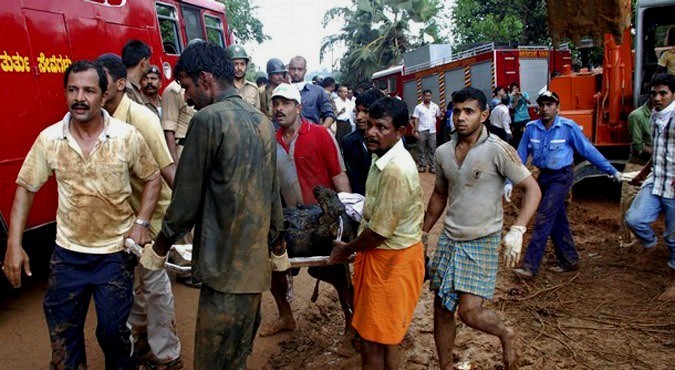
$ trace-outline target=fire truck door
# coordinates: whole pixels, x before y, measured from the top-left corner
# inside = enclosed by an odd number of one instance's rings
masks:
[[[490,97],[492,92],[492,78],[491,63],[492,62],[488,61],[472,64],[470,68],[471,74],[471,86],[482,91],[486,96],[486,97]]]
[[[447,97],[446,98],[446,105],[450,100],[451,94],[456,91],[460,90],[465,87],[465,83],[464,68],[459,68],[449,71],[445,72],[446,92]]]
[[[520,85],[521,91],[527,92],[531,99],[532,104],[534,104],[536,98],[541,90],[546,90],[548,85],[549,67],[548,58],[524,58],[520,57]]]
[[[33,121],[43,123],[43,127],[25,127],[34,132],[26,133],[36,138],[42,128],[61,119],[66,111],[63,84],[63,74],[68,66],[74,61],[66,30],[64,16],[60,14],[28,9],[24,9],[24,17],[30,43],[34,72],[37,77],[38,86],[41,110],[38,106],[33,108],[42,112],[41,118]]]
[[[438,74],[431,74],[433,75],[425,76],[422,80],[422,91],[427,90],[431,90],[432,96],[432,101],[440,106],[439,85],[439,79]],[[421,95],[420,98],[421,100]]]

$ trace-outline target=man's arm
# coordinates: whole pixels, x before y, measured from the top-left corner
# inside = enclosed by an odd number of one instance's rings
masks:
[[[611,164],[583,134],[580,128],[574,122],[570,129],[572,142],[575,150],[590,162],[604,172],[612,176],[613,176],[618,172]]]
[[[155,208],[158,200],[161,189],[161,178],[159,173],[156,173],[144,183],[141,199],[141,203],[137,218],[147,221],[151,220]],[[150,230],[142,225],[134,224],[134,225],[126,237],[133,239],[137,244],[142,246],[151,242],[152,240]]]
[[[177,146],[175,136],[175,132],[173,131],[167,131],[165,130],[164,132],[168,148],[174,162],[177,166],[179,159],[177,153]]]
[[[368,228],[365,228],[357,238],[348,243],[346,243],[339,241],[334,241],[334,246],[331,252],[328,262],[329,265],[342,263],[346,262],[351,255],[356,252],[374,249],[383,243],[386,239],[385,237],[381,236]]]
[[[161,175],[162,177],[166,182],[169,186],[169,187],[173,189],[174,180],[176,169],[176,164],[173,163],[161,169]]]
[[[338,192],[345,192],[350,193],[352,192],[349,180],[347,174],[344,172],[342,172],[337,175],[331,178],[335,189]]]
[[[319,114],[322,121],[323,126],[329,129],[335,121],[335,113],[332,105],[330,100],[325,92],[321,90],[317,103],[319,110]]]
[[[637,186],[641,184],[647,177],[651,171],[653,159],[654,158],[650,158],[648,162],[642,167],[640,171],[629,183],[631,185]]]
[[[423,224],[422,231],[428,233],[442,214],[445,209],[447,202],[448,193],[447,188],[436,184],[433,192],[430,198],[424,218],[424,222]]]
[[[34,199],[35,193],[29,191],[21,186],[17,186],[11,212],[10,219],[9,232],[7,242],[7,248],[2,269],[7,278],[14,288],[19,288],[21,285],[21,277],[22,267],[28,276],[32,276],[30,268],[29,259],[22,245],[22,240],[23,234],[29,213]]]
[[[539,203],[541,199],[541,192],[537,183],[531,175],[517,185],[517,187],[523,189],[524,195],[521,201],[520,211],[514,225],[527,227],[527,225],[535,214],[538,208]]]

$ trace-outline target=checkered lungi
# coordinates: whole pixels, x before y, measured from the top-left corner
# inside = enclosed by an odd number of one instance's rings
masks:
[[[451,240],[444,231],[439,238],[438,244],[431,263],[430,272],[431,276],[430,289],[438,294],[445,308],[453,312],[457,309],[460,293],[467,293],[491,300],[493,296],[499,259],[499,248],[501,232],[494,233],[490,235],[469,241],[461,241]]]

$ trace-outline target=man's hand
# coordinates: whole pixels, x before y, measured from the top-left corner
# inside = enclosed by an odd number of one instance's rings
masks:
[[[511,198],[513,189],[513,184],[509,183],[506,183],[504,186],[503,191],[503,195],[506,202],[511,202]]]
[[[419,138],[419,133],[417,129],[413,129],[412,132],[413,136],[417,138]]]
[[[21,279],[22,269],[25,271],[27,276],[32,276],[32,273],[30,269],[29,258],[26,253],[21,244],[15,245],[13,246],[8,243],[7,249],[2,270],[8,280],[14,288],[19,288],[21,285]]]
[[[622,179],[622,173],[618,171],[612,175],[614,181],[620,183],[621,183]]]
[[[329,258],[328,263],[329,265],[340,264],[346,262],[353,252],[353,249],[346,243],[339,241],[334,241],[333,244],[334,245]]]
[[[280,255],[278,255],[273,252],[270,253],[270,262],[272,271],[279,272],[287,271],[291,266],[288,255],[287,250],[284,249],[283,253]]]
[[[517,264],[520,259],[520,256],[522,248],[522,243],[523,235],[526,230],[526,227],[522,226],[513,225],[510,229],[508,233],[503,237],[502,243],[505,247],[504,254],[504,266],[508,268],[514,268]]]
[[[143,246],[152,242],[151,234],[149,229],[138,224],[134,224],[134,225],[125,237],[124,239],[129,238],[133,239],[136,244]]]
[[[145,268],[149,270],[155,271],[163,269],[167,260],[167,256],[160,256],[154,251],[153,246],[149,244],[144,247],[142,255],[139,262]]]
[[[646,178],[646,174],[645,176],[642,172],[639,172],[631,181],[630,179],[629,184],[634,186],[638,186],[642,185],[642,184]]]

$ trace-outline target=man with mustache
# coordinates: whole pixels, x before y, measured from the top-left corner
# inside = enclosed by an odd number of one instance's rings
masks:
[[[108,81],[105,71],[100,65],[81,60],[68,67],[64,77],[65,97],[69,111],[63,119],[42,131],[30,150],[18,175],[3,270],[11,284],[20,288],[22,268],[30,277],[29,260],[22,246],[22,235],[35,194],[53,173],[57,181],[58,197],[56,242],[50,265],[50,277],[43,304],[52,344],[50,367],[56,369],[86,369],[84,329],[87,310],[93,295],[97,319],[96,336],[104,354],[106,369],[135,369],[131,356],[132,348],[127,321],[132,303],[132,287],[136,258],[124,250],[124,238],[132,238],[137,244],[144,245],[151,241],[150,231],[144,224],[152,215],[159,195],[161,180],[158,167],[142,136],[135,128],[112,117],[102,107],[107,96]],[[136,214],[130,202],[131,192],[130,177],[135,177],[142,183],[141,200]]]
[[[487,127],[483,123],[488,117],[487,99],[482,91],[470,87],[457,91],[453,96],[453,121],[455,129],[450,141],[440,146],[436,152],[436,164],[437,170],[435,187],[428,204],[423,229],[427,234],[445,210],[444,225],[429,271],[431,276],[430,287],[434,294],[434,335],[441,369],[453,370],[453,350],[456,330],[455,311],[469,327],[498,337],[502,343],[504,369],[511,370],[517,368],[518,353],[517,349],[518,341],[515,330],[504,325],[494,311],[483,306],[483,300],[493,298],[499,257],[499,249],[503,223],[501,191],[507,178],[525,190],[518,217],[502,241],[505,247],[504,256],[505,267],[513,268],[519,259],[525,227],[535,212],[541,196],[538,186],[525,166],[521,163],[515,150],[507,143],[494,135],[489,135]]]
[[[336,241],[330,257],[330,264],[343,262],[356,251],[353,280],[354,290],[354,311],[352,326],[362,339],[361,364],[363,369],[399,369],[398,347],[410,326],[415,308],[420,295],[424,276],[424,250],[421,240],[424,211],[423,194],[415,162],[404,146],[402,139],[405,133],[409,115],[405,103],[395,98],[386,97],[378,100],[369,107],[365,143],[373,158],[366,182],[366,198],[358,238],[348,243]]]
[[[180,357],[180,343],[175,326],[174,298],[169,277],[166,270],[151,271],[138,264],[135,271],[136,277],[134,284],[134,302],[129,319],[134,337],[134,350],[139,360],[156,369],[165,370],[182,368],[182,361]],[[126,69],[120,57],[114,54],[103,54],[95,61],[103,66],[108,78],[108,93],[103,107],[115,118],[134,126],[142,135],[159,167],[163,179],[159,199],[151,218],[142,222],[151,231],[151,238],[155,238],[161,227],[161,223],[171,199],[171,192],[176,168],[169,153],[158,118],[149,110],[143,106],[134,102],[125,94],[126,76]],[[132,194],[130,202],[134,211],[138,213],[142,192],[142,182],[132,176],[131,180]]]
[[[162,81],[158,66],[151,65],[148,71],[141,81],[141,89],[144,96],[156,109],[160,118],[161,118],[162,114],[161,105],[161,98],[159,92],[162,86]]]
[[[372,155],[367,149],[365,138],[365,132],[367,128],[369,108],[375,101],[385,96],[379,89],[370,89],[358,96],[355,103],[356,109],[356,130],[347,135],[342,139],[342,143],[344,159],[350,184],[354,192],[365,196],[366,179],[369,171],[372,159]]]
[[[280,127],[276,134],[277,148],[277,168],[281,197],[285,206],[292,207],[303,205],[318,204],[312,190],[318,185],[333,189],[338,192],[351,192],[350,185],[336,141],[327,128],[313,124],[301,116],[302,108],[302,101],[300,93],[296,87],[286,83],[281,83],[272,92],[272,103],[275,119]],[[272,275],[272,293],[279,310],[279,319],[261,330],[261,336],[269,336],[281,331],[295,330],[295,322],[291,308],[286,296],[288,286],[286,276],[289,271],[275,271]],[[310,267],[309,273],[318,278],[320,271],[345,269],[345,265],[324,267]],[[335,273],[347,274],[346,269]],[[348,324],[350,318],[345,318]]]

